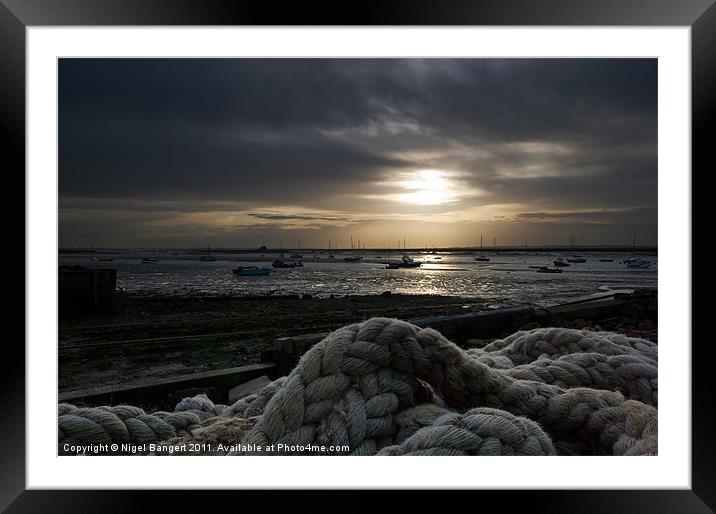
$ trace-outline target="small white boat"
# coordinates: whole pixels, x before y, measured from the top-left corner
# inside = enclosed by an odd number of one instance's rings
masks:
[[[573,255],[571,259],[567,259],[567,262],[574,263],[585,263],[587,262],[586,258],[576,255]]]
[[[154,257],[144,257],[141,259],[141,263],[144,264],[149,264],[158,263],[159,261],[160,260]]]
[[[554,266],[559,267],[567,267],[571,265],[561,257],[556,259],[553,262]]]

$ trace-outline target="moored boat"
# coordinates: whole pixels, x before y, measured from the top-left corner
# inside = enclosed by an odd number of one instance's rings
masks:
[[[158,263],[159,261],[160,260],[154,257],[144,257],[141,259],[141,263],[145,264],[149,264]]]
[[[563,273],[563,269],[554,268],[550,268],[546,266],[542,266],[544,267],[538,267],[537,270],[538,273]]]
[[[409,256],[407,254],[402,256],[401,260],[396,262],[389,262],[385,269],[411,268],[416,268],[421,266],[422,264],[421,262],[415,261]]]
[[[277,259],[272,262],[272,267],[275,268],[294,268],[298,265],[297,264],[296,262],[289,262]]]
[[[576,255],[573,255],[571,259],[567,259],[567,262],[572,263],[587,263],[586,258]]]
[[[624,261],[624,262],[628,268],[637,269],[646,269],[652,266],[652,261],[648,261],[639,257],[631,258]]]
[[[571,265],[562,258],[560,257],[553,261],[554,266],[559,267],[567,267]]]
[[[482,256],[474,257],[475,261],[482,262],[489,262],[490,260],[490,258],[480,255]]]
[[[205,255],[201,256],[199,260],[202,262],[212,262],[216,261],[216,258],[211,255],[209,246],[207,246],[207,255]]]
[[[269,275],[272,270],[268,267],[246,266],[241,266],[234,269],[232,273],[242,276],[262,276]]]

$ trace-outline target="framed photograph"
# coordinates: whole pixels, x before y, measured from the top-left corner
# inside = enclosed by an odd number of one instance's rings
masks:
[[[25,345],[6,374],[1,506],[11,512],[46,510],[59,503],[73,510],[136,510],[142,498],[126,494],[135,489],[530,489],[516,499],[546,511],[711,511],[716,503],[706,349],[692,344],[691,257],[692,170],[712,160],[705,134],[712,123],[716,9],[711,2],[543,2],[538,11],[528,2],[457,2],[442,6],[398,2],[368,5],[351,17],[308,7],[275,12],[246,3],[157,2],[137,12],[129,2],[4,2],[1,6],[4,126],[26,190]]]

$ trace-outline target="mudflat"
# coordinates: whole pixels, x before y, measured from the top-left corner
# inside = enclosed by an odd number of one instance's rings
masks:
[[[174,296],[118,294],[110,316],[59,319],[59,391],[119,383],[137,379],[158,378],[244,365],[258,362],[262,351],[272,349],[274,338],[329,331],[377,316],[397,318],[405,320],[486,310],[488,303],[473,299],[432,295],[402,295],[392,294],[327,298],[288,296],[245,297],[224,296]]]

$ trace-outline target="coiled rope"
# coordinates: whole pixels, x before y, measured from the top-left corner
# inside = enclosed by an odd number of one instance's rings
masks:
[[[657,451],[657,344],[617,334],[553,328],[519,332],[481,348],[465,351],[436,332],[393,319],[375,318],[334,331],[304,354],[294,371],[230,406],[216,405],[203,395],[182,400],[173,413],[157,412],[150,414],[131,406],[80,408],[64,404],[59,406],[59,443],[80,443],[208,440],[243,444],[252,449],[227,452],[233,454],[271,454],[322,453],[304,448],[329,447],[348,448],[337,453],[356,455],[550,455],[554,454],[609,455],[655,455]]]

